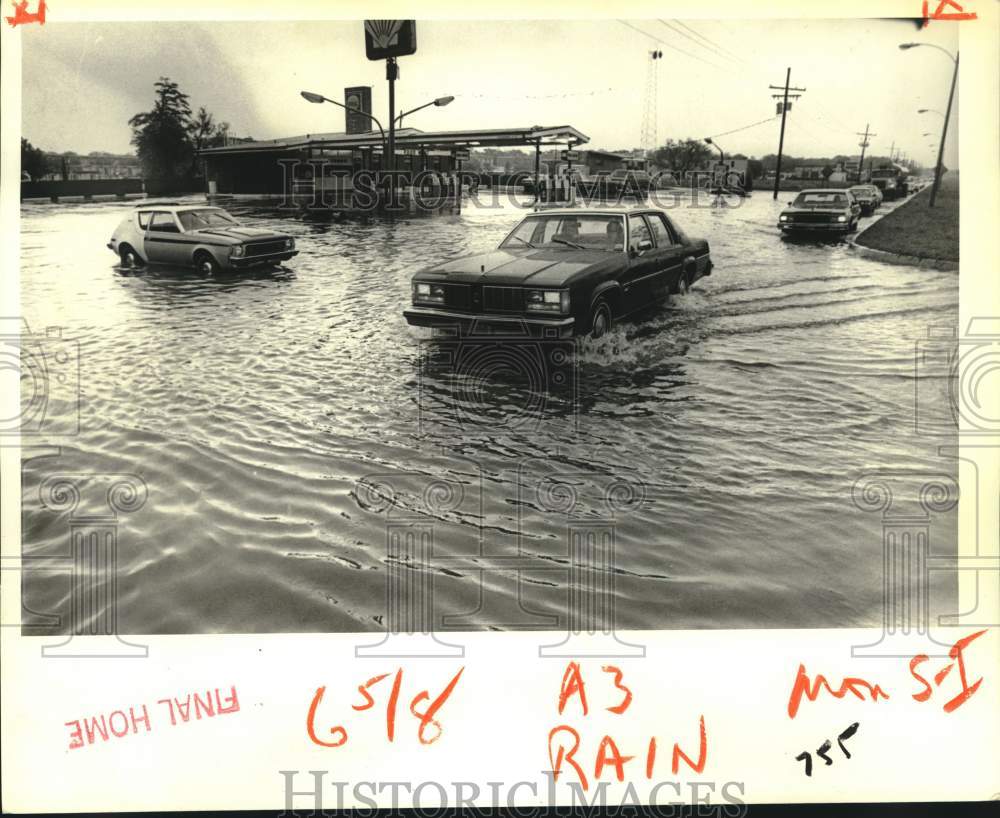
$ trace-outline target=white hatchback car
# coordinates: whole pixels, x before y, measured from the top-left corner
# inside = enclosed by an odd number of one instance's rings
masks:
[[[179,205],[175,202],[140,205],[119,224],[107,245],[120,258],[123,266],[140,266],[146,263],[192,266],[206,273],[247,268],[252,266],[281,263],[297,255],[294,238],[287,234],[270,230],[245,227],[223,209],[204,205]]]

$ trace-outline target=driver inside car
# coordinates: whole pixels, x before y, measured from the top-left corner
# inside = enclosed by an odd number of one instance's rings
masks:
[[[607,241],[607,249],[616,250],[621,250],[624,236],[621,221],[618,219],[612,219],[608,224],[606,229]]]

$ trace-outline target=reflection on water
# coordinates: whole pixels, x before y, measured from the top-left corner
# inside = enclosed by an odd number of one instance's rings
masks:
[[[470,345],[407,327],[402,317],[414,271],[437,259],[493,248],[524,211],[510,206],[430,218],[315,219],[266,207],[232,207],[237,216],[294,234],[301,253],[286,267],[218,277],[165,268],[121,270],[104,244],[126,208],[119,204],[24,207],[22,227],[22,309],[32,329],[56,325],[79,344],[82,383],[81,432],[58,440],[62,454],[26,460],[24,467],[24,552],[50,555],[67,550],[67,515],[40,507],[37,487],[52,473],[138,473],[150,489],[146,506],[119,519],[119,628],[128,633],[379,630],[386,625],[387,531],[399,521],[432,529],[435,603],[451,627],[554,627],[567,606],[567,528],[586,522],[613,527],[616,614],[621,628],[872,625],[881,621],[881,518],[851,504],[851,485],[865,471],[887,469],[953,473],[955,467],[935,454],[942,439],[920,437],[913,430],[913,349],[931,326],[957,324],[957,276],[858,259],[843,243],[782,241],[775,224],[781,205],[761,195],[729,208],[696,207],[673,212],[686,231],[709,238],[716,270],[687,296],[651,310],[597,341]],[[24,600],[36,612],[63,610],[70,598],[67,575],[27,574]],[[955,550],[955,520],[953,511],[934,518],[932,551]],[[359,488],[377,476],[397,499],[391,511],[376,508]],[[943,578],[935,591],[946,599],[954,584]]]

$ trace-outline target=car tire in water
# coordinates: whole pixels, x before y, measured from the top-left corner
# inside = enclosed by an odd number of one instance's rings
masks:
[[[611,331],[613,324],[613,318],[610,306],[604,298],[599,298],[592,307],[590,322],[590,337],[595,340],[602,337]]]
[[[142,260],[133,248],[128,244],[122,244],[119,249],[119,254],[121,262],[121,267],[129,269],[138,268],[142,266]]]
[[[220,268],[214,257],[208,251],[200,251],[195,254],[193,261],[195,266],[198,271],[207,274],[214,274],[218,272]]]

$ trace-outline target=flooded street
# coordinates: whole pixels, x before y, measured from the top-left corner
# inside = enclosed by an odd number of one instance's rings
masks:
[[[339,222],[307,219],[272,208],[219,202],[246,223],[294,234],[300,254],[280,270],[214,277],[177,269],[122,270],[105,243],[131,203],[37,204],[22,207],[22,313],[35,333],[54,325],[80,346],[80,434],[44,440],[62,452],[24,460],[23,533],[25,555],[68,553],[68,513],[43,508],[38,487],[53,473],[134,473],[149,487],[145,506],[120,518],[118,564],[119,630],[124,633],[378,631],[386,628],[387,527],[400,520],[433,528],[434,608],[452,629],[565,627],[568,569],[567,527],[579,522],[605,522],[614,529],[614,596],[619,628],[878,626],[882,617],[882,518],[853,504],[851,486],[866,472],[893,470],[955,474],[954,464],[936,453],[943,440],[914,432],[914,345],[933,327],[958,326],[958,275],[861,259],[846,243],[783,242],[775,225],[780,209],[794,194],[759,191],[740,208],[681,207],[669,213],[688,234],[708,239],[716,268],[689,293],[563,358],[565,343],[541,350],[540,370],[499,353],[473,372],[454,368],[454,344],[406,326],[412,272],[444,258],[493,249],[526,211],[509,203],[456,215]],[[66,611],[71,593],[67,574],[25,572],[24,603],[35,613]],[[542,503],[532,487],[559,473],[571,475],[580,495],[573,509]],[[955,552],[955,511],[933,518],[931,552]],[[364,488],[372,483],[391,486],[400,503],[387,513]],[[609,511],[602,498],[616,479],[631,496]],[[942,578],[933,592],[947,610],[954,585]]]

